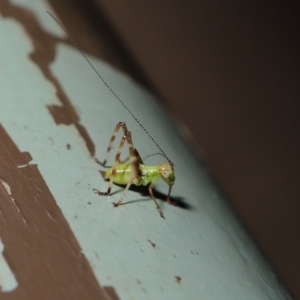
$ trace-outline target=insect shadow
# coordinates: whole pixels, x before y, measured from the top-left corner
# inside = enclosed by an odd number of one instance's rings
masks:
[[[123,205],[131,203],[144,201],[151,200],[151,196],[149,195],[148,186],[142,186],[130,185],[132,186],[128,189],[130,190],[140,194],[143,198],[144,199],[139,199],[127,201],[122,203],[121,205]],[[192,205],[189,204],[184,197],[182,197],[170,196],[170,200],[175,204],[173,205],[182,209],[191,210],[193,209]],[[167,195],[159,191],[154,188],[153,190],[155,194],[155,197],[160,200],[166,202],[166,197]],[[119,184],[114,183],[114,185],[119,187],[122,189],[117,190],[110,194],[112,195],[116,194],[124,190],[124,186]],[[105,175],[106,171],[101,170],[99,171],[105,181]],[[146,200],[145,197],[149,197]]]

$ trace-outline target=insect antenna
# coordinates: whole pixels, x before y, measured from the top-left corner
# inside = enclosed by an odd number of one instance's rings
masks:
[[[72,36],[62,24],[48,11],[47,12],[52,18],[65,32],[69,37],[69,38],[74,45],[83,56],[87,62],[91,67],[100,79],[109,90],[128,112],[132,117],[139,125],[152,141],[156,146],[164,157],[165,157],[172,167],[173,168],[174,168],[174,164],[173,163],[168,157],[166,154],[154,139],[151,135],[127,106],[123,101],[112,89],[105,80],[96,69],[88,58],[82,50],[78,45]]]

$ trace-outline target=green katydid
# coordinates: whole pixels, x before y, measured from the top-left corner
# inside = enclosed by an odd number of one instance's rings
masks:
[[[162,211],[154,195],[152,190],[157,180],[161,178],[164,181],[169,185],[169,190],[167,200],[168,204],[174,204],[170,199],[171,188],[175,180],[174,168],[173,164],[169,161],[153,166],[148,166],[144,165],[142,160],[132,141],[131,132],[127,130],[127,126],[123,121],[117,124],[110,140],[103,163],[95,159],[100,165],[105,166],[115,138],[120,128],[122,128],[124,133],[119,146],[114,162],[113,167],[108,170],[105,175],[105,179],[109,181],[107,192],[101,192],[96,189],[92,190],[99,195],[106,196],[110,195],[113,182],[122,185],[126,185],[123,194],[117,203],[113,203],[115,207],[120,206],[128,190],[132,184],[139,186],[141,185],[146,186],[148,185],[149,192],[154,202],[161,217],[163,217]],[[129,149],[129,163],[120,163],[120,156],[123,148],[126,141],[127,141]]]
[[[86,60],[104,84],[123,106],[141,127],[161,152],[161,153],[167,160],[166,162],[153,166],[148,166],[144,165],[142,160],[132,141],[131,132],[127,130],[127,125],[123,122],[118,123],[113,133],[109,143],[103,163],[102,163],[95,157],[96,162],[103,166],[105,166],[115,138],[120,128],[123,129],[124,134],[120,142],[118,150],[112,168],[108,169],[105,175],[105,179],[109,181],[107,192],[101,192],[97,189],[93,189],[94,192],[103,196],[109,196],[111,193],[112,183],[123,185],[126,185],[123,194],[117,203],[113,203],[115,207],[118,207],[122,202],[127,192],[131,185],[144,186],[148,186],[149,192],[154,202],[161,217],[163,217],[162,211],[153,193],[153,188],[157,180],[161,179],[169,185],[169,190],[167,198],[167,203],[174,204],[170,199],[171,189],[175,180],[174,165],[161,148],[144,127],[121,99],[111,88],[104,79],[98,72],[67,30],[64,27],[49,11],[48,13],[61,27],[67,34],[70,39]],[[127,141],[129,149],[129,163],[122,163],[120,160],[122,150],[126,141]]]

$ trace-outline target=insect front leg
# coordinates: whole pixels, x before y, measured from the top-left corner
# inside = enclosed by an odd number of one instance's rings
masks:
[[[164,218],[163,212],[162,211],[153,193],[153,189],[154,185],[152,184],[150,184],[148,188],[149,192],[151,196],[154,201],[158,211],[161,217]]]
[[[166,202],[171,205],[176,206],[177,205],[176,201],[172,201],[170,198],[171,191],[172,187],[172,185],[170,185],[169,188],[168,196],[167,197]]]

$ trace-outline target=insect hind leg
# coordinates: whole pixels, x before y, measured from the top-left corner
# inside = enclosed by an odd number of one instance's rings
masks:
[[[116,126],[110,139],[103,162],[99,161],[96,157],[94,157],[95,161],[102,166],[105,166],[109,157],[110,151],[111,153],[112,146],[118,133],[121,127],[123,129],[124,135],[126,135],[128,131],[127,127],[125,122],[119,122]],[[120,159],[119,162],[120,164]]]
[[[122,202],[128,190],[135,180],[139,180],[140,174],[139,165],[143,163],[141,158],[138,152],[135,148],[133,144],[130,130],[129,132],[126,125],[123,121],[117,124],[117,125],[110,140],[106,154],[103,164],[96,160],[96,161],[102,165],[105,165],[112,147],[112,145],[119,130],[122,127],[124,134],[120,142],[118,150],[115,159],[110,175],[108,188],[106,192],[102,192],[96,189],[93,189],[94,192],[99,195],[106,196],[110,195],[115,176],[117,175],[117,168],[120,163],[120,157],[126,141],[127,141],[129,150],[129,154],[130,164],[132,175],[130,179],[127,183],[122,196],[117,203],[113,203],[115,207],[119,206]]]

